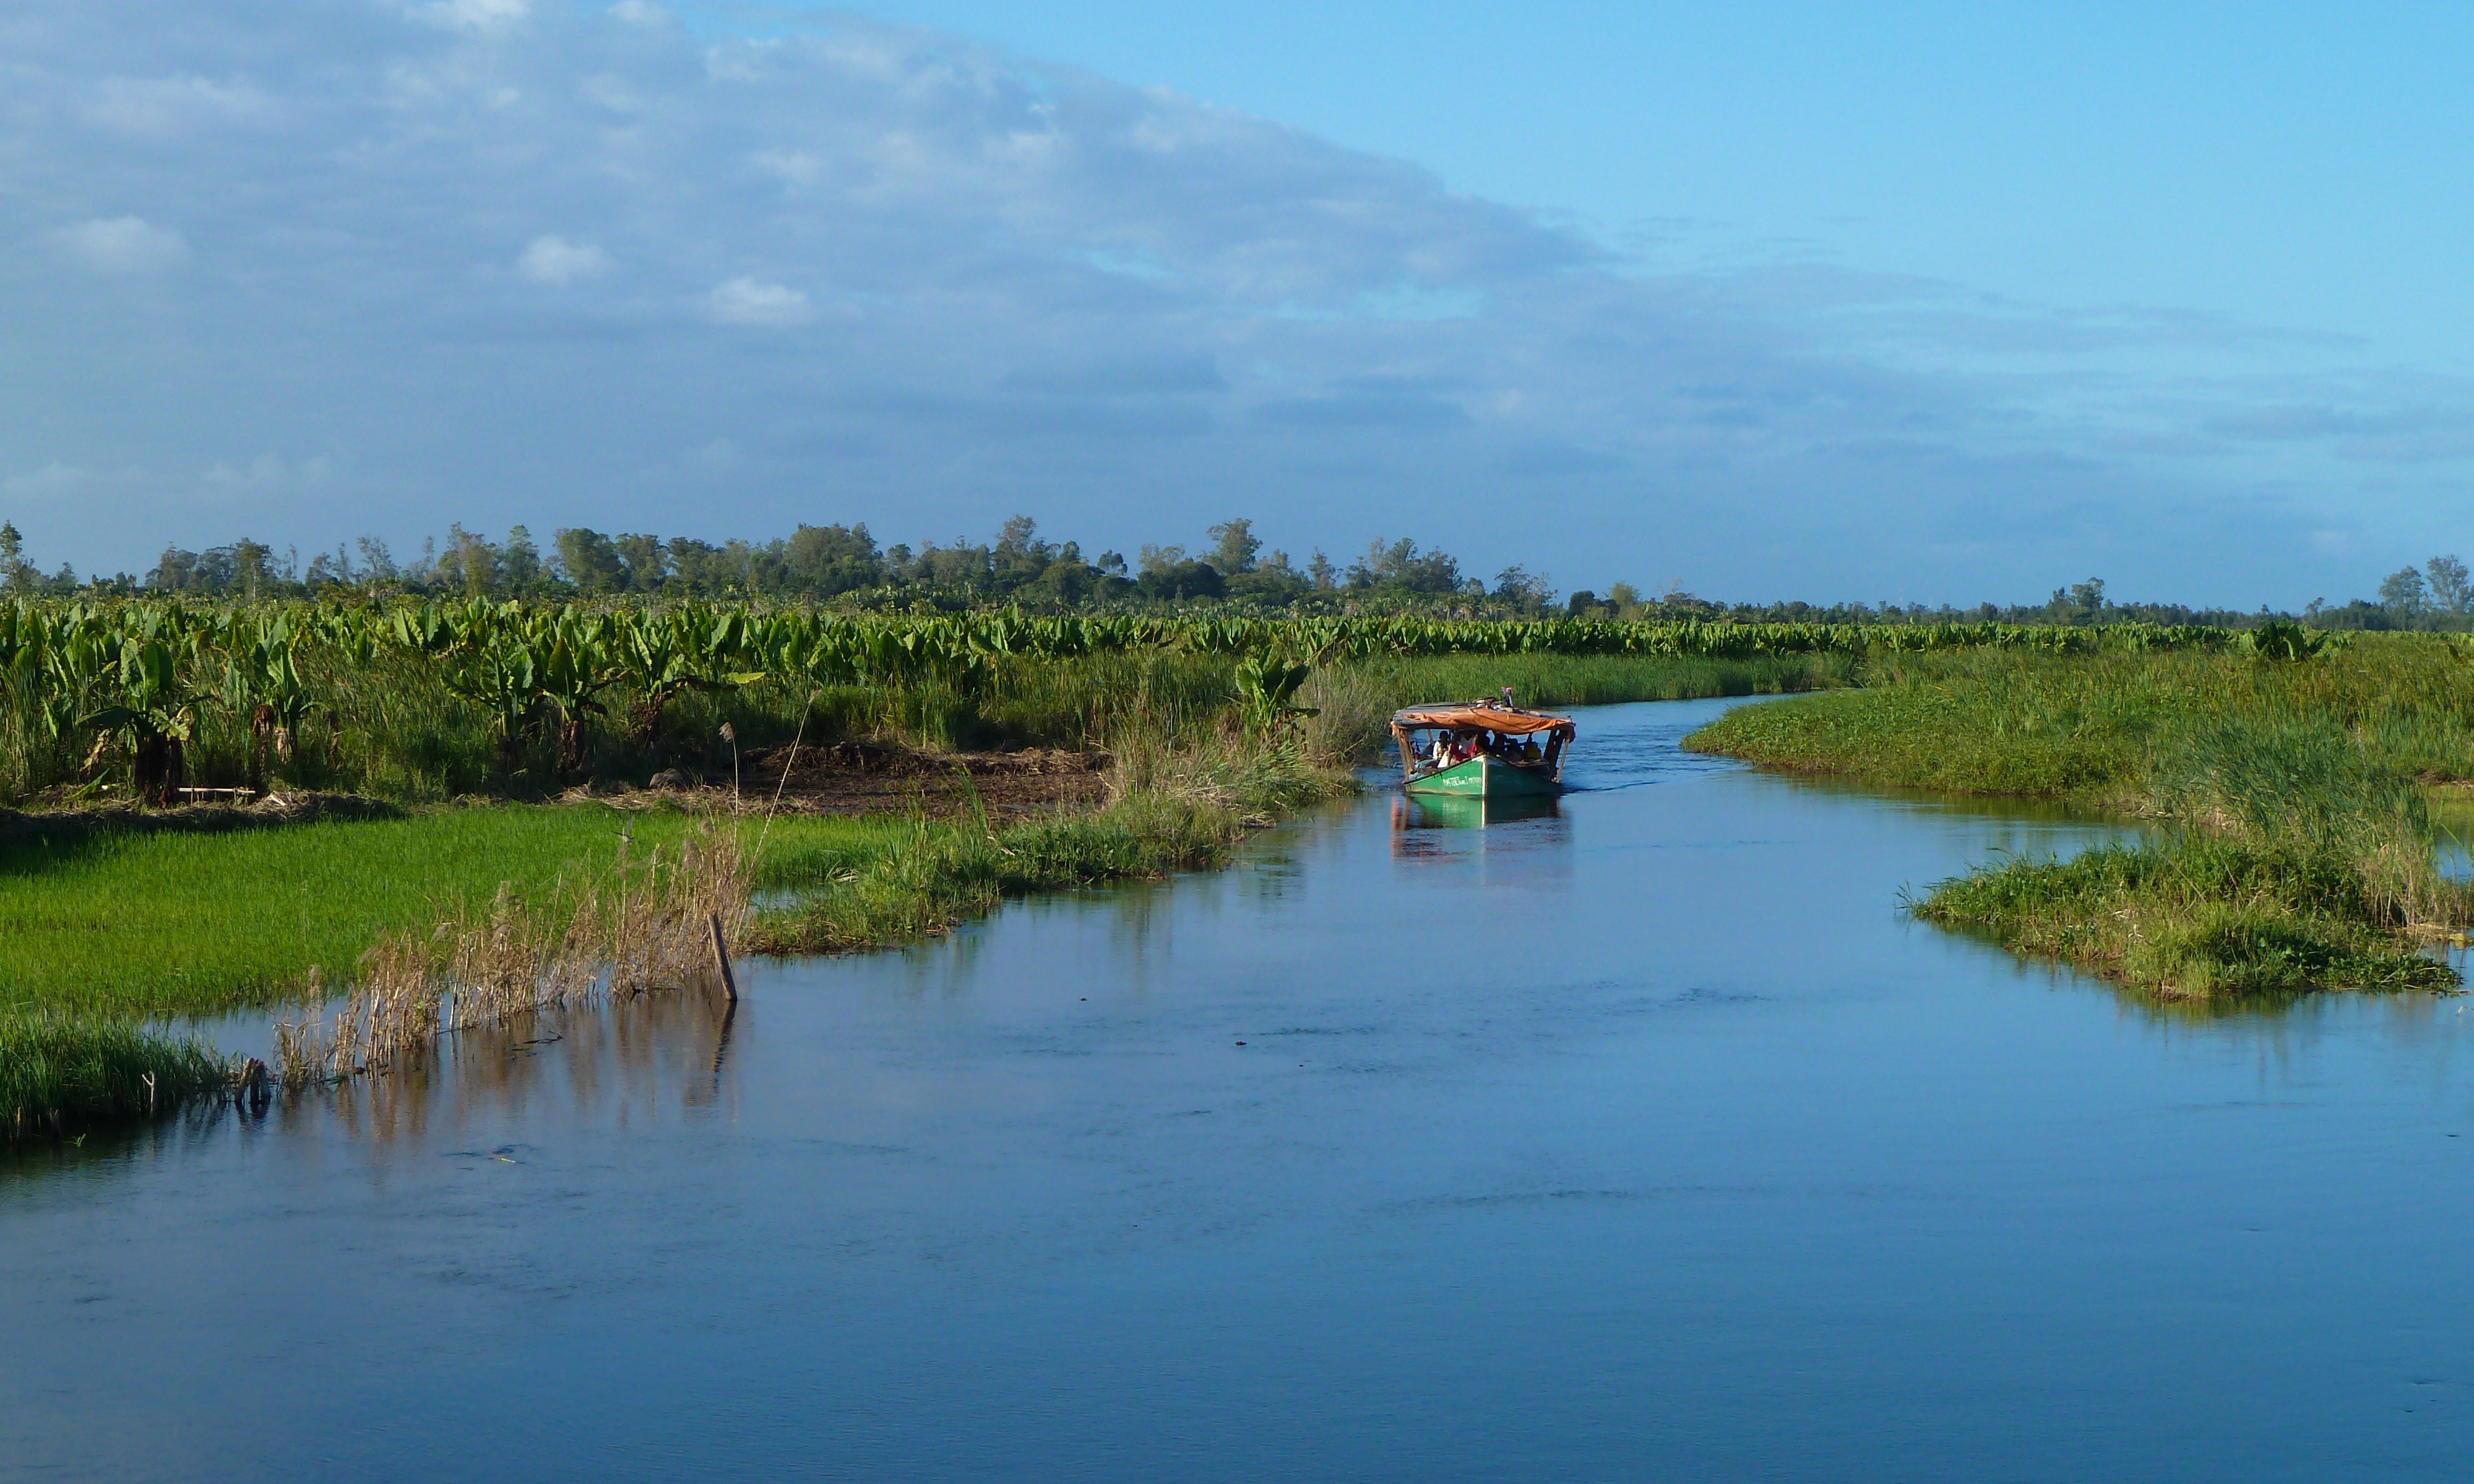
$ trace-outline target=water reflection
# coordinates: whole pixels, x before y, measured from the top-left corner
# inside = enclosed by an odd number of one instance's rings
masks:
[[[1391,817],[1395,831],[1428,829],[1479,829],[1524,820],[1561,817],[1560,800],[1552,796],[1505,799],[1400,794],[1392,799]]]

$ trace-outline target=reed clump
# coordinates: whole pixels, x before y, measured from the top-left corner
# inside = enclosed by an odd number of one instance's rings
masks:
[[[73,1129],[169,1112],[191,1098],[230,1088],[240,1072],[195,1038],[152,1034],[125,1022],[50,1010],[0,1010],[0,1140],[63,1136]]]
[[[2441,991],[2459,984],[2454,969],[2427,955],[2428,944],[2462,939],[2474,912],[2474,896],[2438,867],[2436,832],[2415,782],[2378,762],[2361,742],[2332,723],[2259,725],[2230,718],[2191,731],[2149,759],[2139,810],[2161,824],[2164,838],[2139,844],[2103,846],[2064,862],[2015,861],[1986,866],[1937,886],[1912,909],[1923,919],[1983,932],[2016,951],[2064,960],[2168,997],[2194,1001],[2329,989]]]
[[[781,955],[852,951],[940,934],[1013,896],[1152,877],[1224,864],[1248,831],[1356,787],[1347,769],[1314,754],[1291,718],[1257,727],[1226,721],[1178,728],[1148,723],[1110,736],[1109,802],[1097,812],[1058,814],[1000,823],[982,811],[943,821],[919,813],[864,839],[788,840],[764,864],[756,884],[795,902],[759,914],[750,929],[749,951]]]
[[[737,940],[748,922],[748,869],[738,833],[727,826],[706,826],[685,839],[668,856],[657,845],[636,863],[622,858],[612,871],[561,885],[538,905],[504,886],[484,912],[450,911],[426,930],[388,934],[363,957],[359,980],[328,1017],[323,1007],[276,1027],[278,1071],[286,1087],[298,1088],[394,1069],[424,1056],[444,1034],[499,1027],[542,1011],[588,1004],[604,997],[709,986],[715,980],[709,923],[718,916],[727,937]]]

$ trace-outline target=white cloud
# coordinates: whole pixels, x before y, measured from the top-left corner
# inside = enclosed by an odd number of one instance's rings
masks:
[[[277,452],[264,452],[238,467],[220,461],[206,469],[200,477],[219,495],[234,497],[301,490],[324,485],[334,469],[331,456],[320,453],[294,465]]]
[[[68,258],[92,271],[109,274],[148,274],[178,266],[187,255],[186,244],[179,231],[156,226],[134,215],[114,218],[87,220],[53,233],[54,245]]]
[[[780,328],[806,323],[814,315],[809,295],[797,289],[742,276],[715,286],[706,297],[707,313],[717,323],[752,327]]]
[[[13,499],[45,500],[64,499],[74,495],[93,484],[98,476],[89,470],[56,461],[39,470],[0,479],[0,492]]]
[[[613,264],[600,247],[588,243],[572,243],[555,234],[536,237],[517,259],[518,273],[534,282],[558,288],[607,272]]]
[[[512,28],[528,17],[531,9],[530,0],[429,0],[409,9],[412,15],[430,24],[473,35],[487,35]]]
[[[109,78],[98,84],[83,111],[89,121],[118,133],[146,137],[175,137],[186,131],[216,125],[258,125],[273,121],[280,111],[272,96],[255,83],[236,77],[220,82],[203,76],[181,75],[158,78]]]
[[[609,8],[608,13],[618,19],[633,25],[648,27],[661,26],[669,20],[668,12],[660,7],[643,0],[620,0]]]
[[[2310,531],[2341,527],[2371,463],[2412,485],[2387,541],[2441,550],[2474,512],[2474,382],[2335,377],[2343,348],[2297,345],[2149,310],[2075,317],[1891,275],[1773,260],[1662,270],[1530,213],[1453,193],[1434,174],[1242,113],[839,12],[717,42],[643,4],[413,0],[301,7],[236,0],[12,0],[1,139],[11,221],[68,225],[0,275],[0,317],[12,352],[48,369],[0,400],[0,444],[60,462],[4,487],[21,499],[108,470],[94,488],[129,494],[131,520],[90,523],[70,558],[109,569],[147,559],[144,499],[195,501],[309,547],[376,527],[414,543],[450,518],[602,524],[761,535],[811,519],[872,520],[886,540],[986,530],[1018,509],[1091,545],[1201,539],[1176,523],[1246,513],[1288,549],[1355,550],[1377,529],[1445,542],[1475,570],[1519,561],[1598,588],[1618,575],[1735,594],[2032,597],[2092,571],[2154,594],[2256,602],[2256,574],[2405,559],[2314,554]],[[504,314],[508,287],[624,283],[586,315]],[[211,252],[213,272],[168,273],[144,295],[97,293],[85,273],[162,272],[190,255],[173,222]],[[352,453],[331,470],[230,451],[298,448],[305,427]],[[2208,593],[2188,553],[2251,577]],[[833,344],[777,330],[844,315]],[[726,492],[694,504],[728,446]],[[2296,599],[2345,581],[2301,577]]]

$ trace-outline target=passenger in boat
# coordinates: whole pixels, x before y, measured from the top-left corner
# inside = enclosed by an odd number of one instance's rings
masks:
[[[1533,737],[1520,745],[1520,760],[1527,763],[1537,763],[1542,761],[1542,751]]]
[[[1429,761],[1433,769],[1440,770],[1451,766],[1455,760],[1452,755],[1451,735],[1447,730],[1438,729],[1432,739]]]

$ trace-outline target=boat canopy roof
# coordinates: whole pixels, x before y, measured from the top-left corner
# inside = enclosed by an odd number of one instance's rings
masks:
[[[1569,739],[1574,735],[1574,722],[1566,718],[1515,708],[1492,699],[1464,703],[1445,702],[1415,706],[1396,712],[1392,724],[1398,729],[1437,727],[1485,730],[1516,736],[1551,733]]]

